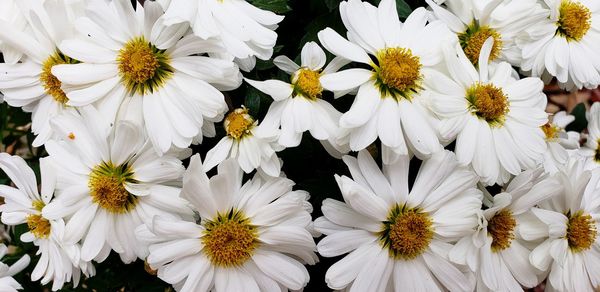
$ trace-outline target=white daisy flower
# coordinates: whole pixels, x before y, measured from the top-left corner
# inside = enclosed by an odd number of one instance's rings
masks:
[[[538,76],[549,82],[552,77],[556,77],[560,86],[569,90],[579,89],[583,87],[594,88],[600,84],[600,58],[597,53],[600,49],[600,2],[593,0],[544,0],[543,2],[547,7],[547,18],[532,25],[523,39],[516,40],[522,51],[523,61],[521,65],[521,69],[528,72],[533,76]]]
[[[242,171],[233,159],[228,159],[219,165],[218,174],[209,179],[204,171],[199,155],[194,155],[184,177],[181,196],[191,202],[199,215],[199,220],[169,220],[156,216],[151,224],[139,227],[136,231],[137,237],[150,243],[150,254],[146,260],[152,268],[158,270],[158,277],[171,284],[179,291],[217,291],[282,291],[302,289],[309,280],[309,275],[303,263],[314,264],[318,259],[314,252],[315,244],[310,233],[312,208],[308,200],[309,194],[303,191],[292,191],[294,182],[285,178],[261,178],[258,174],[242,185]]]
[[[514,40],[526,29],[547,17],[546,12],[536,0],[506,1],[481,1],[473,0],[445,1],[446,10],[431,0],[425,0],[433,10],[434,15],[448,25],[449,29],[458,35],[459,42],[467,57],[473,64],[477,64],[482,46],[489,37],[493,37],[494,43],[489,61],[505,61],[517,66],[521,63],[521,51]]]
[[[260,126],[248,112],[247,108],[243,107],[234,110],[226,116],[223,125],[227,135],[220,140],[217,145],[207,152],[203,168],[205,172],[207,172],[228,158],[234,158],[244,172],[249,173],[259,168],[270,176],[278,177],[281,169],[281,164],[275,152],[285,149],[277,143],[277,134],[262,136],[265,132],[259,130]]]
[[[0,262],[0,291],[13,292],[23,289],[21,285],[12,277],[17,274],[23,270],[29,265],[30,261],[29,255],[25,254],[16,262],[13,265],[9,266],[7,264]],[[0,246],[0,258],[4,257],[7,253],[8,249],[6,245],[2,243]]]
[[[32,242],[39,247],[37,254],[41,255],[31,275],[31,281],[40,281],[44,286],[53,280],[52,291],[60,290],[67,283],[73,280],[75,287],[79,283],[81,270],[88,277],[93,276],[95,272],[93,264],[79,261],[80,246],[76,244],[63,244],[62,239],[65,228],[63,219],[51,220],[42,215],[42,210],[52,199],[54,191],[53,169],[49,165],[47,158],[40,159],[40,168],[42,175],[41,196],[38,190],[35,174],[22,158],[18,156],[11,156],[6,153],[0,153],[0,167],[11,179],[17,188],[0,185],[0,191],[4,198],[4,204],[0,207],[2,223],[12,226],[26,223],[30,231],[21,235],[20,240],[24,242]]]
[[[158,0],[166,9],[164,21],[166,25],[189,23],[195,35],[203,39],[217,38],[222,41],[225,49],[236,58],[243,59],[254,57],[264,60],[270,59],[277,39],[277,34],[275,30],[278,26],[277,24],[283,20],[284,16],[280,16],[270,11],[260,9],[244,0]]]
[[[449,254],[450,259],[456,263],[468,266],[477,276],[478,286],[476,291],[521,291],[522,287],[531,288],[537,285],[545,276],[542,271],[537,270],[528,260],[532,247],[537,242],[529,242],[530,238],[521,236],[521,231],[534,232],[539,226],[538,221],[531,211],[533,206],[559,193],[561,187],[556,180],[547,179],[542,168],[537,169],[525,171],[518,175],[498,194],[493,197],[489,196],[484,202],[488,208],[483,211],[483,219],[476,233],[461,239],[454,247]]]
[[[135,125],[126,121],[118,122],[112,130],[93,108],[82,107],[83,116],[69,115],[65,114],[52,120],[54,130],[64,139],[57,141],[51,140],[45,145],[50,157],[56,166],[56,198],[42,210],[43,217],[50,219],[65,218],[64,243],[73,244],[81,241],[81,259],[85,261],[95,260],[100,263],[108,256],[111,249],[118,253],[125,264],[134,261],[137,257],[146,258],[147,248],[139,243],[132,232],[136,227],[151,220],[154,215],[169,217],[191,216],[191,211],[184,200],[178,198],[179,187],[184,168],[177,153],[166,152],[163,156],[158,156],[139,128]]]
[[[571,159],[568,165],[553,176],[561,187],[559,195],[533,209],[534,214],[544,223],[540,225],[529,234],[530,237],[549,237],[533,250],[529,258],[532,264],[537,268],[543,271],[549,270],[547,285],[555,291],[595,291],[600,285],[600,237],[598,233],[600,213],[600,170],[589,171],[584,169],[585,161],[581,159]]]
[[[323,89],[321,82],[327,76],[335,72],[349,62],[337,57],[324,68],[326,61],[325,52],[314,42],[309,42],[304,45],[301,54],[301,66],[295,63],[287,57],[279,56],[274,59],[275,65],[287,73],[291,75],[290,83],[278,80],[257,81],[245,79],[249,84],[272,97],[274,101],[271,105],[262,123],[266,132],[271,132],[281,128],[281,134],[279,138],[279,144],[288,147],[294,147],[299,145],[304,131],[309,131],[314,138],[334,146],[341,152],[346,152],[343,146],[338,146],[338,140],[340,133],[338,124],[341,114],[328,102],[322,99]]]
[[[16,107],[21,107],[28,112],[32,112],[32,132],[37,135],[32,144],[35,148],[42,145],[53,135],[49,122],[51,118],[65,112],[72,112],[76,109],[67,105],[68,99],[61,87],[61,82],[52,74],[51,70],[55,65],[69,63],[77,63],[78,61],[63,53],[57,48],[61,41],[73,34],[74,9],[62,0],[40,1],[19,1],[31,5],[27,11],[30,21],[30,32],[23,31],[12,25],[3,25],[0,34],[0,39],[5,44],[23,53],[26,57],[18,64],[0,64],[0,90],[4,94],[4,98],[9,105]]]
[[[146,1],[143,7],[139,3],[135,11],[129,0],[116,0],[109,2],[102,0],[89,0],[86,10],[86,16],[75,20],[75,26],[82,38],[63,41],[60,46],[62,52],[82,62],[78,64],[60,65],[52,68],[52,72],[61,81],[70,105],[80,106],[94,103],[105,116],[113,119],[122,104],[135,103],[145,124],[145,128],[156,151],[161,154],[166,152],[174,145],[180,148],[186,148],[193,142],[200,142],[203,134],[208,134],[206,127],[211,125],[203,120],[214,122],[221,120],[227,109],[223,94],[218,90],[231,90],[242,84],[239,69],[233,62],[210,57],[203,54],[223,50],[217,41],[204,41],[192,35],[185,35],[188,30],[187,23],[165,27],[162,8],[156,2]]]
[[[454,50],[448,49],[444,51],[447,63],[447,69],[451,77],[439,73],[430,81],[425,82],[438,93],[431,101],[431,107],[440,119],[439,130],[443,139],[456,139],[455,151],[459,162],[463,164],[471,164],[483,182],[489,185],[496,183],[502,184],[508,181],[511,175],[517,175],[524,169],[535,168],[542,160],[547,147],[541,127],[548,122],[548,116],[545,111],[547,100],[543,92],[543,82],[538,78],[514,79],[512,66],[505,62],[487,64],[493,45],[493,38],[489,37],[482,47],[478,69],[471,63],[462,50],[458,50],[458,58]]]
[[[353,178],[335,175],[345,203],[330,199],[323,200],[322,211],[324,216],[315,220],[315,230],[327,235],[317,245],[319,253],[327,258],[350,253],[330,267],[325,276],[330,289],[346,289],[350,291],[472,291],[475,284],[460,268],[449,261],[448,254],[456,240],[472,234],[477,226],[482,200],[482,192],[475,188],[478,178],[469,168],[459,165],[451,151],[439,151],[422,164],[411,191],[408,186],[409,156],[401,156],[395,164],[385,165],[381,171],[367,150],[358,153],[358,159],[345,155],[344,160]]]
[[[548,145],[546,152],[544,154],[543,165],[546,172],[551,173],[557,172],[559,167],[566,165],[570,155],[568,150],[577,150],[580,146],[579,142],[580,138],[580,134],[573,131],[566,132],[565,127],[575,120],[574,116],[566,114],[566,112],[562,111],[551,116],[551,121],[544,125],[542,129],[546,137],[546,141]]]
[[[396,1],[386,0],[381,1],[378,8],[359,0],[351,0],[340,3],[340,12],[346,28],[349,42],[329,27],[317,34],[323,46],[335,55],[359,63],[368,65],[371,69],[352,68],[322,77],[321,83],[325,89],[332,91],[345,91],[358,88],[358,92],[350,109],[340,118],[340,127],[350,130],[349,139],[350,148],[355,151],[364,149],[379,137],[383,145],[393,149],[396,154],[407,154],[409,149],[419,156],[427,156],[442,149],[435,132],[428,120],[428,113],[424,106],[425,96],[429,95],[429,90],[423,86],[425,82],[431,79],[431,72],[435,72],[434,67],[442,61],[441,47],[456,43],[455,37],[440,20],[428,23],[429,12],[423,8],[419,8],[412,12],[404,23],[400,23],[396,9]]]
[[[589,169],[593,168],[600,167],[600,103],[596,102],[598,103],[594,103],[588,113],[588,133],[587,138],[585,143],[578,153],[581,156],[590,158],[587,164]]]

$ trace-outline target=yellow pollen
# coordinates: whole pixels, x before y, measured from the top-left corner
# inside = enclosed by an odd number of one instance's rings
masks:
[[[376,57],[378,61],[378,65],[374,65],[376,82],[379,86],[382,93],[390,94],[397,99],[404,98],[410,100],[413,93],[418,92],[421,88],[422,77],[421,72],[422,65],[419,57],[414,55],[410,49],[402,48],[387,48],[377,52]]]
[[[76,137],[73,132],[71,132],[68,134],[68,138],[71,140],[74,140]]]
[[[541,126],[541,128],[544,133],[546,137],[546,140],[551,141],[558,138],[561,129],[559,127],[555,126],[548,122],[545,125]]]
[[[41,83],[45,90],[46,94],[52,96],[55,101],[64,105],[69,101],[65,93],[61,88],[62,83],[53,75],[51,71],[52,67],[56,65],[67,64],[75,64],[79,63],[78,61],[66,56],[58,51],[52,55],[45,60],[42,65],[42,71],[39,78]]]
[[[512,242],[515,238],[514,234],[514,230],[516,226],[516,221],[512,215],[512,212],[507,210],[502,210],[493,216],[488,222],[487,231],[488,231],[488,235],[492,237],[492,242],[491,247],[492,251],[497,252],[501,251],[510,247]]]
[[[110,213],[126,213],[132,210],[135,206],[137,202],[137,197],[126,190],[125,185],[126,182],[136,182],[133,178],[133,173],[127,165],[115,166],[110,162],[103,162],[95,167],[90,174],[88,184],[93,201]]]
[[[51,225],[49,221],[38,214],[31,214],[26,217],[27,226],[36,238],[48,238],[50,234],[51,230]]]
[[[478,83],[467,89],[466,97],[469,102],[471,111],[478,117],[487,121],[490,125],[495,126],[502,125],[505,119],[505,115],[509,112],[509,102],[507,97],[501,89],[491,84],[484,84]]]
[[[228,114],[224,121],[224,127],[227,134],[231,137],[235,139],[240,139],[249,134],[251,130],[255,124],[255,122],[251,115],[248,114],[248,108],[238,108]]]
[[[465,54],[472,64],[477,66],[482,46],[489,37],[493,37],[494,43],[490,54],[489,61],[492,61],[496,59],[500,56],[503,45],[501,36],[496,30],[486,26],[480,26],[474,21],[467,29],[465,32],[458,35],[460,44]]]
[[[569,41],[573,40],[576,41],[580,41],[585,35],[591,27],[592,12],[588,8],[579,2],[567,0],[563,0],[559,8],[560,15],[557,24],[557,34],[558,34],[564,37]]]
[[[387,219],[383,224],[382,230],[379,234],[380,241],[384,247],[389,248],[389,253],[392,258],[406,260],[412,260],[427,250],[434,234],[432,222],[431,218],[428,214],[417,209],[413,209],[397,205],[391,209]]]
[[[170,57],[166,54],[165,50],[160,50],[150,43],[143,37],[143,36],[134,38],[127,43],[119,52],[117,60],[120,75],[123,83],[131,94],[136,93],[143,95],[144,94],[153,92],[163,86],[166,81],[173,75],[173,68],[169,65]]]
[[[218,214],[214,221],[209,221],[204,225],[206,229],[204,236],[202,238],[203,250],[209,259],[214,265],[222,267],[231,267],[243,265],[252,255],[258,244],[258,237],[257,228],[251,224],[250,220],[242,213],[236,210],[232,210],[225,214]]]
[[[597,235],[597,231],[595,223],[592,217],[588,214],[584,214],[583,211],[579,211],[567,217],[569,217],[567,228],[567,238],[570,249],[574,252],[579,252],[584,251],[588,249],[592,246],[596,239]]]
[[[292,78],[292,82],[294,85],[294,96],[302,96],[310,100],[316,100],[322,96],[323,89],[320,83],[320,72],[311,70],[303,68],[296,72]]]

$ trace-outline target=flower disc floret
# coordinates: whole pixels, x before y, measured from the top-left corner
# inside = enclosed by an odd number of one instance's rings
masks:
[[[509,102],[507,97],[501,89],[491,84],[486,84],[478,83],[468,88],[466,95],[467,99],[469,102],[471,110],[476,116],[487,121],[490,125],[494,126],[503,124],[507,113],[509,112]]]
[[[474,22],[468,26],[466,31],[458,35],[461,46],[465,54],[472,64],[477,65],[482,47],[485,42],[488,38],[492,37],[494,41],[490,55],[489,60],[490,61],[496,60],[500,55],[502,50],[503,44],[501,36],[498,31],[487,26],[480,26],[475,22]]]
[[[323,88],[320,82],[320,72],[304,68],[302,68],[295,73],[292,82],[294,86],[294,96],[302,96],[308,99],[313,101],[318,99],[322,97]]]
[[[203,226],[206,228],[204,236],[202,238],[203,250],[209,259],[214,265],[222,267],[233,267],[243,265],[252,255],[258,244],[258,235],[257,228],[251,224],[250,220],[240,211],[232,209],[227,214],[218,214],[214,220],[206,222]]]
[[[40,238],[45,239],[49,237],[51,230],[51,226],[50,222],[39,214],[31,214],[26,216],[26,222],[29,230],[36,238]]]
[[[433,227],[433,223],[430,215],[416,208],[409,208],[405,206],[396,205],[391,209],[387,219],[383,224],[382,230],[379,234],[379,238],[382,245],[389,249],[390,256],[396,259],[411,260],[425,252],[429,246],[434,234]]]
[[[569,248],[574,252],[579,252],[584,251],[590,249],[596,240],[597,236],[597,229],[594,221],[591,215],[583,213],[583,211],[579,211],[572,214],[568,214],[567,235],[566,235],[568,242]]]
[[[53,66],[57,65],[66,64],[76,64],[80,62],[67,56],[58,51],[52,55],[45,60],[42,65],[42,71],[39,78],[42,85],[45,91],[48,95],[52,96],[55,101],[62,104],[66,104],[69,100],[65,93],[61,88],[62,84],[57,77],[54,76],[51,71]]]
[[[409,100],[412,99],[412,95],[421,89],[422,79],[421,69],[422,65],[418,56],[414,55],[410,49],[402,48],[387,48],[377,52],[376,56],[378,64],[373,66],[375,69],[375,79],[385,97],[389,94],[397,99],[405,98]]]
[[[228,135],[233,138],[238,140],[249,134],[251,130],[254,126],[255,122],[253,118],[248,112],[248,108],[238,108],[233,111],[227,115],[224,121],[224,127]]]
[[[545,135],[547,141],[551,141],[556,139],[559,138],[559,134],[561,129],[559,127],[555,126],[550,123],[546,123],[545,125],[541,126],[541,128]]]
[[[565,37],[569,41],[580,41],[585,35],[591,27],[592,14],[589,8],[578,2],[567,0],[563,0],[559,8],[560,15],[557,24],[557,34]]]
[[[502,210],[494,215],[488,222],[487,230],[489,235],[492,239],[492,243],[491,245],[492,251],[497,252],[507,249],[511,246],[512,242],[515,238],[514,232],[517,224],[515,219],[513,216],[511,211],[507,210]]]
[[[92,171],[89,176],[88,186],[92,197],[92,201],[110,213],[126,213],[132,210],[135,206],[138,200],[136,196],[127,191],[125,187],[125,182],[134,182],[133,173],[127,164],[116,166],[110,162],[103,162],[95,167]]]
[[[131,39],[119,52],[117,59],[118,67],[122,82],[126,87],[129,93],[145,94],[153,92],[162,87],[165,83],[173,74],[174,70],[170,65],[170,58],[165,50],[161,50],[149,42],[143,36]]]

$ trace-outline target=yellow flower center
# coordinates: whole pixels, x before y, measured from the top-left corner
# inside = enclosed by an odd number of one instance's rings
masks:
[[[491,84],[484,84],[478,83],[467,89],[466,97],[469,102],[471,111],[478,117],[487,121],[490,125],[495,126],[502,125],[505,119],[505,115],[509,112],[509,102],[507,97],[501,89]]]
[[[258,244],[258,233],[257,229],[244,214],[236,210],[232,210],[225,214],[218,214],[214,220],[206,222],[204,226],[206,228],[204,236],[202,237],[203,249],[210,261],[216,266],[225,267],[241,266],[251,257]]]
[[[292,79],[292,83],[294,84],[294,96],[302,96],[310,100],[315,100],[321,98],[323,90],[319,79],[320,77],[320,72],[304,68],[297,71],[294,75]]]
[[[384,96],[390,95],[398,100],[402,98],[412,99],[412,95],[421,89],[422,77],[421,71],[422,65],[419,57],[414,55],[410,49],[402,48],[387,48],[377,52],[376,57],[379,65],[374,65],[376,82],[379,86],[381,91]]]
[[[545,125],[541,126],[541,128],[545,135],[547,141],[551,141],[556,139],[560,136],[559,135],[561,129],[559,127],[555,126],[548,122]]]
[[[559,8],[560,15],[557,24],[557,34],[558,34],[564,37],[569,41],[573,40],[576,41],[580,41],[585,35],[591,27],[591,23],[592,13],[588,8],[579,2],[567,0],[563,0]]]
[[[32,233],[35,237],[44,239],[49,237],[51,230],[51,226],[50,222],[39,214],[31,214],[26,216],[26,220],[28,228]]]
[[[167,80],[173,75],[173,69],[170,65],[170,58],[165,50],[160,50],[150,43],[143,37],[143,36],[134,38],[125,44],[125,45],[119,52],[117,60],[120,75],[122,79],[122,83],[126,86],[130,94],[137,93],[142,95],[147,93],[151,93],[162,87]]]
[[[584,214],[583,211],[578,211],[572,215],[568,214],[569,219],[567,227],[567,238],[570,249],[574,252],[579,252],[584,251],[588,249],[592,246],[596,239],[597,235],[597,231],[595,223],[592,217],[588,214]]]
[[[600,139],[597,140],[597,145],[598,145],[595,153],[594,160],[599,163],[600,163]]]
[[[238,108],[228,114],[224,121],[224,127],[228,135],[233,138],[238,140],[251,133],[250,131],[255,126],[255,122],[251,115],[248,114],[248,108]]]
[[[113,165],[111,162],[103,162],[95,167],[90,174],[88,184],[92,198],[92,201],[109,212],[117,214],[122,213],[126,213],[132,210],[136,205],[138,198],[134,195],[128,192],[125,187],[125,182],[135,182],[132,171],[126,164],[118,166]]]
[[[512,212],[508,210],[502,210],[493,216],[488,222],[487,231],[488,231],[488,235],[492,237],[492,243],[491,245],[492,251],[497,252],[501,251],[510,247],[513,239],[515,239],[514,232],[516,225],[516,221],[512,215]]]
[[[42,71],[40,75],[40,81],[45,90],[48,95],[52,96],[55,101],[64,105],[69,101],[65,93],[61,88],[62,83],[53,75],[51,71],[52,67],[56,65],[67,64],[76,64],[80,62],[67,56],[58,51],[52,55],[45,60],[42,65]]]
[[[33,201],[32,202],[32,207],[36,210],[40,212],[41,212],[44,207],[45,207],[45,203],[43,201],[39,200],[35,200]]]
[[[411,260],[425,252],[429,246],[434,234],[431,217],[426,213],[418,209],[410,208],[403,206],[396,205],[391,209],[387,219],[383,224],[382,230],[379,234],[380,241],[384,247],[388,248],[390,256],[396,259]]]
[[[489,61],[492,61],[496,59],[500,56],[503,44],[501,36],[498,31],[487,26],[480,26],[478,23],[474,22],[468,26],[466,31],[458,35],[460,44],[465,54],[472,64],[477,66],[482,46],[489,37],[493,37],[494,43],[490,54]]]

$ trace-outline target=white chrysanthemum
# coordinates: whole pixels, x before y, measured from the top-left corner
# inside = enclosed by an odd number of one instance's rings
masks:
[[[589,157],[587,165],[589,169],[593,168],[600,167],[600,103],[596,102],[592,106],[587,115],[588,121],[588,132],[587,139],[585,143],[581,149],[577,153],[585,157]]]
[[[243,59],[254,57],[264,60],[270,59],[277,39],[277,34],[275,30],[284,17],[269,11],[260,9],[244,0],[158,0],[165,8],[165,24],[170,25],[184,23],[189,23],[195,35],[203,39],[217,38],[222,41],[225,49],[236,58]]]
[[[461,46],[468,58],[473,64],[477,64],[482,46],[489,37],[494,37],[494,44],[489,61],[505,61],[517,66],[521,63],[521,51],[517,46],[515,42],[516,37],[521,35],[523,31],[532,25],[547,18],[547,14],[540,4],[535,0],[505,1],[489,1],[463,0],[445,1],[446,9],[436,4],[431,0],[425,0],[433,10],[435,16],[446,23],[451,31],[457,34]]]
[[[262,123],[265,132],[277,131],[280,127],[281,131],[278,144],[288,147],[294,147],[300,144],[303,133],[307,131],[316,139],[321,140],[327,150],[331,149],[328,145],[332,146],[340,152],[347,152],[346,147],[337,145],[340,131],[338,124],[341,114],[328,102],[322,99],[323,89],[320,81],[327,76],[335,72],[349,62],[341,58],[336,58],[325,67],[326,59],[325,52],[314,42],[309,42],[304,45],[301,54],[301,66],[284,56],[279,56],[274,59],[275,65],[287,73],[291,75],[290,83],[278,80],[257,81],[245,79],[249,84],[272,97],[274,101],[271,105]]]
[[[324,216],[315,220],[315,230],[328,235],[318,243],[318,251],[322,256],[329,257],[350,253],[329,268],[325,276],[328,286],[333,289],[350,289],[347,291],[441,291],[447,289],[451,291],[473,291],[475,282],[447,259],[455,241],[473,233],[477,225],[483,196],[475,186],[478,178],[469,168],[459,165],[451,151],[439,151],[422,164],[415,182],[409,192],[409,156],[400,156],[396,163],[384,166],[383,174],[367,150],[358,153],[358,159],[345,155],[344,160],[353,178],[335,176],[345,202],[327,199],[323,202],[322,209]]]
[[[157,153],[165,153],[174,145],[180,148],[186,148],[193,142],[201,141],[203,135],[212,134],[214,126],[204,120],[213,122],[221,120],[227,109],[223,94],[218,90],[231,90],[241,85],[241,75],[237,66],[233,62],[210,57],[203,54],[223,50],[217,41],[205,41],[187,33],[187,23],[166,27],[163,22],[163,10],[157,2],[147,1],[143,7],[139,3],[135,11],[129,0],[116,0],[108,2],[103,0],[88,0],[85,17],[77,18],[74,25],[81,34],[79,39],[66,40],[60,44],[61,51],[83,63],[54,66],[51,71],[61,81],[70,105],[79,106],[94,103],[107,118],[114,118],[122,104],[135,103],[128,108],[137,109],[144,122],[146,130]]]
[[[430,82],[425,82],[440,94],[431,99],[431,107],[440,119],[439,130],[443,139],[456,139],[455,151],[458,159],[462,164],[471,164],[483,182],[489,185],[496,183],[502,184],[508,181],[511,175],[517,175],[523,169],[531,169],[541,163],[547,147],[541,127],[548,122],[548,116],[545,110],[547,99],[543,92],[543,82],[538,78],[514,79],[512,66],[505,62],[488,64],[488,60],[493,44],[491,36],[482,47],[478,69],[470,62],[462,50],[458,50],[458,57],[452,49],[444,50],[450,77],[438,73]]]
[[[17,188],[0,185],[0,191],[4,198],[4,203],[0,208],[2,215],[2,223],[12,226],[26,223],[30,231],[21,235],[20,240],[24,242],[32,242],[39,247],[37,254],[41,255],[31,275],[33,281],[41,280],[43,286],[53,280],[52,288],[53,292],[62,288],[64,284],[73,280],[75,287],[79,283],[81,270],[87,277],[95,275],[94,265],[79,260],[80,246],[77,244],[63,244],[62,238],[64,233],[65,225],[62,219],[52,220],[45,218],[42,214],[43,209],[52,199],[54,191],[54,170],[49,165],[47,158],[40,159],[40,168],[42,175],[41,196],[38,190],[35,174],[22,158],[18,156],[11,156],[5,153],[0,153],[0,167],[11,179]]]
[[[600,58],[597,57],[597,53],[600,49],[600,2],[593,0],[543,0],[547,8],[547,18],[534,24],[528,29],[524,38],[517,40],[517,44],[521,48],[523,60],[521,69],[528,72],[534,76],[538,76],[549,82],[552,77],[556,77],[561,87],[570,90],[585,88],[596,88],[600,82]]]
[[[546,172],[551,173],[557,172],[559,167],[566,165],[570,155],[568,150],[573,150],[575,151],[580,148],[579,139],[580,141],[580,134],[573,131],[566,132],[565,127],[575,120],[574,116],[566,114],[566,112],[562,111],[551,116],[551,121],[543,126],[542,129],[544,132],[548,146],[544,156],[543,165]]]
[[[561,187],[556,180],[547,179],[542,168],[525,171],[515,177],[502,192],[483,201],[489,207],[483,211],[483,219],[476,233],[460,240],[451,251],[449,256],[452,261],[469,267],[477,276],[478,286],[476,291],[521,291],[521,286],[531,288],[537,285],[545,276],[542,271],[538,271],[528,260],[532,247],[537,242],[529,242],[530,238],[522,236],[523,233],[528,234],[535,231],[539,226],[538,221],[530,210],[537,204],[557,194]]]
[[[68,99],[61,87],[61,83],[51,72],[52,67],[59,64],[79,62],[60,52],[57,48],[61,41],[72,36],[75,10],[62,0],[41,1],[19,1],[23,7],[27,3],[31,4],[27,11],[31,26],[27,32],[23,31],[12,25],[3,25],[0,34],[0,39],[5,44],[23,53],[26,57],[22,62],[15,64],[0,64],[0,90],[4,94],[4,98],[9,105],[17,107],[23,107],[24,111],[32,112],[32,132],[38,135],[32,144],[36,147],[40,146],[53,136],[49,122],[51,118],[64,112],[75,111],[75,108],[66,105]]]
[[[325,76],[320,80],[324,88],[333,91],[347,91],[358,87],[358,92],[350,109],[340,118],[340,126],[351,131],[348,137],[351,150],[362,150],[379,138],[382,143],[398,154],[407,154],[409,149],[421,156],[426,156],[442,149],[435,132],[428,120],[428,113],[424,106],[424,97],[430,93],[425,85],[427,81],[435,82],[430,75],[435,71],[434,67],[442,61],[441,47],[456,44],[456,38],[441,21],[433,21],[428,24],[429,12],[423,8],[417,9],[410,14],[404,23],[400,23],[396,9],[396,1],[386,0],[381,1],[378,8],[359,0],[351,0],[339,3],[343,22],[348,30],[347,34],[349,42],[329,27],[317,34],[324,47],[337,56],[369,66],[371,69],[353,68]]]
[[[4,28],[9,28],[14,31],[23,32],[29,29],[29,25],[26,18],[27,12],[23,13],[28,7],[29,1],[15,0],[5,0],[0,2],[0,26]],[[17,63],[22,57],[24,52],[17,47],[17,48],[5,43],[0,38],[0,54],[1,52],[5,63],[13,64]]]
[[[581,159],[571,159],[566,167],[553,176],[557,181],[560,191],[559,195],[533,209],[534,214],[544,223],[531,230],[529,236],[533,238],[550,237],[533,250],[529,258],[534,266],[543,271],[550,270],[546,284],[557,291],[595,291],[600,285],[600,237],[598,233],[600,225],[600,168],[593,171],[585,170],[585,160]]]
[[[30,262],[30,257],[26,254],[11,266],[9,266],[4,263],[0,262],[0,291],[7,292],[17,292],[17,290],[23,289],[21,285],[12,277],[20,272],[28,266]],[[7,253],[8,249],[6,245],[2,243],[0,246],[0,258],[4,257]]]
[[[280,176],[281,165],[278,157],[275,152],[285,149],[277,143],[278,133],[273,133],[269,134],[260,130],[262,126],[248,113],[248,109],[244,108],[238,108],[231,112],[225,117],[224,126],[227,135],[221,139],[215,147],[208,151],[203,166],[204,171],[209,171],[217,165],[228,158],[234,158],[244,172],[249,173],[259,168],[268,175],[276,177]]]
[[[209,179],[204,171],[199,155],[194,155],[184,177],[181,196],[193,204],[200,217],[198,222],[169,220],[156,216],[152,223],[138,228],[135,235],[150,243],[150,252],[147,261],[151,267],[158,270],[158,277],[175,286],[177,291],[194,292],[214,291],[218,292],[235,291],[282,291],[302,289],[309,280],[309,275],[303,263],[314,264],[317,260],[315,245],[310,232],[312,207],[308,201],[308,192],[291,190],[295,182],[285,178],[261,178],[258,174],[242,185],[242,172],[233,159],[226,160],[218,166],[218,174]]]
[[[184,200],[178,198],[179,187],[184,168],[176,153],[167,152],[161,157],[154,151],[151,144],[136,125],[126,121],[119,122],[111,129],[108,124],[93,108],[82,107],[83,116],[69,115],[65,114],[55,118],[52,122],[54,129],[62,139],[58,141],[50,140],[45,147],[56,168],[56,198],[41,211],[44,217],[50,219],[66,218],[64,240],[65,244],[81,242],[81,259],[85,261],[95,260],[101,262],[108,256],[111,249],[118,253],[125,264],[134,261],[137,257],[146,258],[147,248],[138,242],[133,233],[136,227],[151,220],[154,215],[169,217],[191,216],[191,211]]]

